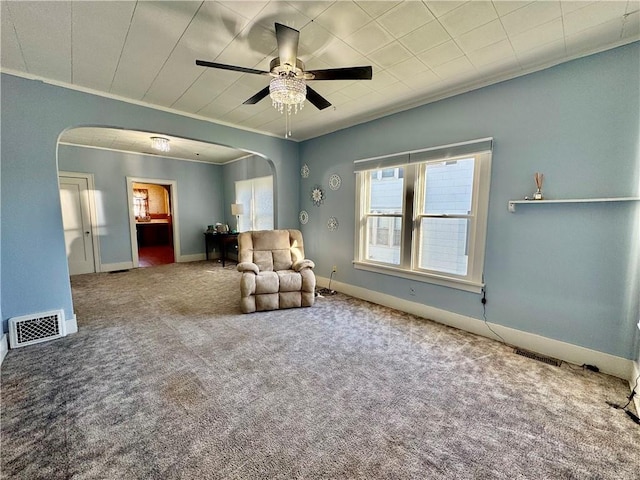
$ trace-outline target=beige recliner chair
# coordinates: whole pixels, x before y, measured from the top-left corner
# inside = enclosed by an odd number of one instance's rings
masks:
[[[308,307],[314,304],[316,279],[312,270],[315,266],[313,262],[305,258],[302,235],[299,230],[266,230],[245,232],[238,234],[238,271],[242,272],[240,285],[241,295],[241,309],[243,313],[298,307]]]

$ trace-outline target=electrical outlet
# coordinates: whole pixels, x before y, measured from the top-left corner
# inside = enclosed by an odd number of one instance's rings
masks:
[[[332,267],[332,273],[337,273],[337,267],[338,266],[334,265]]]

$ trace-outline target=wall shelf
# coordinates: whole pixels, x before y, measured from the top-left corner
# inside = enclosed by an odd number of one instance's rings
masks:
[[[578,199],[567,199],[545,200],[510,200],[508,203],[508,208],[509,212],[514,213],[516,209],[516,205],[532,205],[566,203],[592,203],[615,202],[640,201],[640,197],[611,197],[607,198],[600,198]]]

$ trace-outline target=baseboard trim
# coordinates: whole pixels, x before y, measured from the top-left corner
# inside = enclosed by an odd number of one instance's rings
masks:
[[[206,257],[204,253],[199,254],[181,255],[176,259],[177,264],[178,263],[186,263],[191,262],[202,261],[206,259]]]
[[[78,333],[77,318],[75,314],[69,319],[65,319],[65,336],[68,335]]]
[[[625,380],[631,378],[635,363],[631,360],[553,339],[488,322],[489,326],[502,337],[510,345],[530,350],[578,365],[588,364],[597,366],[601,372],[609,374]],[[331,285],[332,289],[348,295],[405,312],[427,319],[499,341],[481,320],[423,304],[406,300],[379,292],[332,280]],[[325,277],[317,277],[318,286],[327,287],[330,280]]]
[[[0,339],[0,366],[8,352],[8,342],[7,335],[5,332]]]
[[[134,268],[132,260],[127,262],[123,262],[113,263],[104,264],[106,263],[101,264],[101,272],[108,272],[121,270],[125,270]]]
[[[640,375],[640,359],[636,360],[638,361],[633,362],[632,373],[631,377],[629,379],[630,393],[636,385],[636,380]],[[640,379],[636,388],[636,394],[633,398],[637,414],[640,414]]]

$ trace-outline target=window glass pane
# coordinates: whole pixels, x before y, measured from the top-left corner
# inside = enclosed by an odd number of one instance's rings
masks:
[[[270,230],[274,228],[273,211],[273,199],[272,176],[271,176],[254,179],[254,209],[253,213],[254,217],[254,230]]]
[[[240,181],[237,181],[235,185],[236,189],[236,203],[243,204],[243,214],[238,217],[238,231],[242,232],[252,230],[252,222],[251,220],[253,216],[252,203],[252,180],[244,180]]]
[[[273,195],[273,176],[267,176],[246,180],[236,181],[235,185],[236,189],[236,203],[243,204],[243,214],[239,216],[238,226],[238,230],[242,232],[252,230],[269,230],[274,228]]]
[[[388,218],[378,218],[376,222],[375,241],[375,245],[385,245],[385,246],[389,244],[389,223]]]
[[[474,169],[474,158],[431,164],[427,165],[425,202],[422,210],[427,214],[467,214],[471,212]]]
[[[403,178],[397,178],[394,175],[394,169],[378,170],[371,171],[370,182],[370,202],[369,200],[370,209],[369,213],[388,213],[401,214],[403,201]],[[384,176],[385,172],[391,172],[391,176]],[[397,169],[402,173],[402,168]]]
[[[466,275],[468,267],[467,237],[468,225],[469,220],[456,218],[423,218],[421,222],[420,243],[420,250],[418,256],[419,268],[460,275]]]
[[[382,262],[396,265],[400,265],[400,246],[393,244],[392,240],[395,235],[395,230],[400,231],[401,219],[393,217],[369,217],[367,220],[367,246],[366,259],[378,262]]]
[[[401,237],[402,219],[400,218],[395,218],[394,220],[393,237],[393,241],[392,245],[395,246],[400,247]]]

